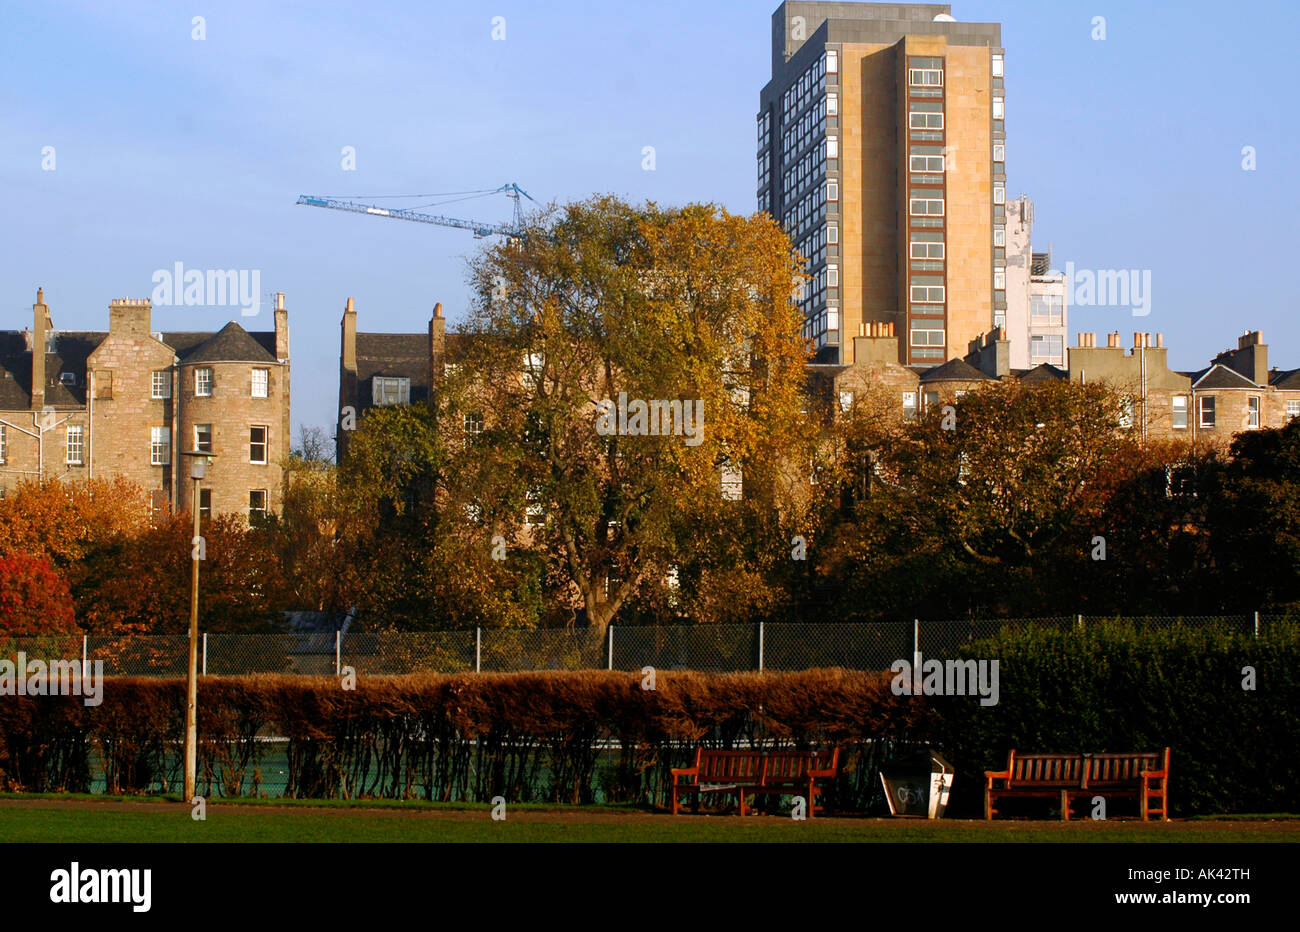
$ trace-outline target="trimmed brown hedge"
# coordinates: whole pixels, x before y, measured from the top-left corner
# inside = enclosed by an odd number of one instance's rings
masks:
[[[209,794],[276,793],[258,767],[267,753],[259,735],[287,738],[286,796],[324,798],[367,797],[571,802],[612,801],[663,802],[670,767],[685,765],[697,744],[724,748],[747,741],[766,747],[842,747],[842,775],[828,800],[841,809],[863,809],[879,794],[876,770],[897,744],[919,740],[929,729],[926,708],[918,700],[892,695],[889,675],[836,670],[789,673],[708,674],[660,672],[654,690],[642,690],[640,674],[607,672],[428,675],[360,678],[354,691],[344,691],[337,679],[296,676],[207,677],[199,690],[200,791]],[[101,759],[109,793],[137,793],[178,789],[184,701],[184,681],[137,678],[106,679],[102,706],[85,708],[79,697],[6,697],[0,704],[0,786],[8,790],[85,792],[89,790],[93,763]]]

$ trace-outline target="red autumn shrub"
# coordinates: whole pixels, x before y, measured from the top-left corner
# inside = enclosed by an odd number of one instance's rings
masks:
[[[76,633],[77,627],[69,584],[46,560],[18,552],[0,558],[0,634],[16,637],[58,636]]]

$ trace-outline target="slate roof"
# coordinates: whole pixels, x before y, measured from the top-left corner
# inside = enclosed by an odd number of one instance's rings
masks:
[[[369,407],[372,396],[372,379],[377,376],[406,378],[410,380],[410,401],[414,403],[428,400],[430,388],[430,346],[428,333],[402,334],[360,333],[356,334],[357,372],[359,401],[362,407]]]
[[[394,376],[404,376],[412,379],[413,384],[417,381],[427,384],[429,376],[430,354],[428,334],[390,334],[358,333],[356,343],[358,379],[365,379],[375,375]]]
[[[0,332],[0,409],[7,410],[25,409],[30,407],[30,385],[31,367],[25,339],[21,332],[11,331]]]
[[[1193,388],[1198,389],[1257,389],[1258,387],[1253,381],[1221,364],[1215,364],[1192,376]]]
[[[288,654],[318,654],[333,655],[336,649],[336,632],[347,633],[354,618],[354,612],[286,611],[281,613],[287,628],[292,636],[286,649]]]
[[[263,344],[256,340],[235,321],[231,321],[215,334],[181,357],[182,363],[221,362],[277,362],[273,352],[269,352]]]
[[[925,370],[919,378],[922,383],[945,381],[986,381],[990,378],[960,358],[954,358],[938,366]]]
[[[1068,380],[1068,372],[1052,364],[1044,363],[1030,369],[1016,372],[1016,377],[1020,380],[1027,383],[1035,383]]]
[[[276,362],[274,331],[250,333],[233,320],[218,332],[181,332],[160,334],[163,342],[173,349],[182,362]],[[85,406],[87,388],[86,365],[88,357],[109,335],[108,331],[80,331],[54,330],[54,351],[46,354],[46,404],[58,407]],[[31,354],[27,347],[27,335],[22,331],[0,331],[0,410],[19,410],[31,408]],[[60,376],[66,372],[74,373],[75,381],[71,384],[64,383]]]
[[[1284,390],[1300,390],[1300,369],[1293,369],[1295,370],[1273,371],[1269,373],[1269,384],[1276,388]]]
[[[45,404],[55,406],[80,406],[86,404],[86,362],[88,357],[101,342],[105,334],[96,332],[72,331],[58,331],[54,343],[54,352],[46,353],[45,372],[47,381],[45,389]],[[71,373],[76,379],[71,385],[61,382],[62,373]]]
[[[410,380],[410,399],[412,403],[427,400],[430,393],[430,339],[428,331],[420,333],[372,333],[358,332],[356,336],[357,374],[359,399],[363,407],[369,407],[372,394],[372,379],[377,376],[388,377],[403,377]],[[453,362],[465,358],[475,336],[461,333],[446,333],[444,337],[445,361]]]
[[[472,342],[476,337],[470,335],[457,333],[446,333],[444,340],[445,355],[448,360],[454,361],[465,357]]]

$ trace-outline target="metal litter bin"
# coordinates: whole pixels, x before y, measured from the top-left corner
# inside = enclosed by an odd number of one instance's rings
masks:
[[[944,757],[932,749],[926,748],[891,760],[881,768],[880,776],[892,816],[935,819],[943,817],[953,782],[954,769]]]

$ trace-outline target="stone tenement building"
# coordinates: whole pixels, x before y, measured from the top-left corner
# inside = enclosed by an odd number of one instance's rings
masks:
[[[436,373],[440,374],[449,353],[452,358],[460,357],[465,336],[446,333],[441,303],[436,304],[426,333],[389,334],[383,333],[358,333],[354,298],[348,297],[341,323],[339,402],[339,420],[336,436],[336,458],[341,463],[346,453],[349,417],[358,420],[367,409],[388,405],[428,401]]]
[[[37,295],[31,329],[0,332],[0,496],[24,481],[123,477],[148,489],[155,514],[192,509],[193,485],[184,451],[203,450],[217,454],[203,481],[200,506],[203,513],[253,514],[276,510],[281,500],[290,436],[290,373],[288,319],[283,294],[276,294],[273,331],[249,333],[233,320],[218,332],[153,332],[149,300],[114,299],[109,306],[109,331],[56,331],[42,289]]]
[[[1281,426],[1300,413],[1300,369],[1270,369],[1260,330],[1239,337],[1237,348],[1220,353],[1203,368],[1192,371],[1170,370],[1162,334],[1134,333],[1132,348],[1123,348],[1119,332],[1103,335],[1104,345],[1098,345],[1096,333],[1079,333],[1077,346],[1065,348],[1065,366],[1044,363],[1028,368],[1012,367],[1012,345],[1000,328],[971,340],[964,358],[952,358],[936,366],[902,364],[894,324],[864,321],[852,342],[853,362],[846,365],[809,363],[809,392],[847,410],[860,392],[884,392],[903,419],[998,380],[1104,382],[1130,396],[1128,426],[1146,438],[1182,439],[1201,445],[1226,445],[1239,430]],[[441,303],[436,306],[427,333],[398,334],[358,333],[356,308],[349,297],[341,323],[340,410],[350,408],[358,418],[370,407],[425,401],[445,363],[463,358],[465,335],[446,334]],[[345,455],[347,430],[337,431],[339,460]]]
[[[883,389],[896,395],[898,412],[905,418],[936,404],[946,404],[965,393],[997,380],[1103,382],[1131,396],[1126,424],[1146,438],[1181,439],[1200,445],[1226,445],[1238,431],[1281,426],[1300,414],[1300,369],[1270,369],[1261,331],[1250,331],[1239,338],[1237,348],[1219,353],[1206,367],[1192,371],[1170,370],[1162,334],[1134,333],[1132,348],[1125,350],[1118,332],[1105,335],[1105,345],[1098,345],[1096,333],[1079,333],[1077,345],[1068,349],[1066,367],[1043,364],[1027,369],[1010,366],[1010,345],[999,329],[970,342],[968,354],[932,368],[899,365],[897,339],[890,324],[864,325],[854,341],[854,365],[810,365],[814,390],[835,395],[841,410],[852,405],[857,392]]]

